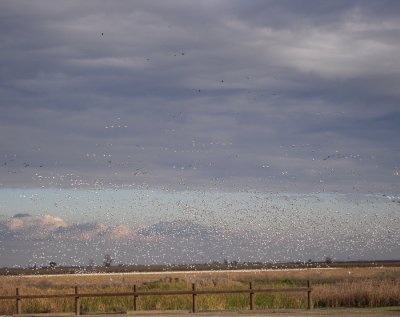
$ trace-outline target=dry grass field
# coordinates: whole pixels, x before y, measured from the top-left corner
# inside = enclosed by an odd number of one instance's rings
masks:
[[[0,276],[0,295],[14,295],[17,286],[20,290],[20,294],[49,294],[72,293],[77,285],[82,293],[105,292],[131,292],[136,284],[139,291],[160,290],[191,290],[191,283],[196,283],[197,290],[221,289],[246,289],[251,280],[254,284],[254,288],[305,286],[308,279],[312,280],[313,288],[313,307],[379,307],[400,305],[400,267],[353,267],[349,268],[319,268],[296,270],[199,272],[127,273],[114,273],[98,275],[80,275],[72,274],[49,276]],[[222,295],[198,295],[198,311],[221,310],[244,310],[249,308],[248,294],[226,294]],[[255,298],[256,308],[261,309],[296,308],[306,308],[307,300],[305,293],[258,293]],[[124,312],[133,310],[133,298],[129,297],[108,297],[82,298],[81,302],[82,312]],[[143,296],[139,298],[140,310],[191,310],[191,295],[180,296]],[[23,299],[22,304],[23,313],[58,312],[73,312],[73,299]],[[15,308],[15,300],[0,300],[0,314],[12,314]]]

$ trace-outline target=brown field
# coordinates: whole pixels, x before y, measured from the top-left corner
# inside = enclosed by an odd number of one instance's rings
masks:
[[[248,288],[248,282],[253,281],[254,288],[277,287],[288,287],[305,286],[308,279],[312,280],[313,288],[313,302],[315,307],[372,307],[395,306],[400,305],[400,266],[390,266],[388,267],[355,267],[323,268],[312,268],[300,270],[247,271],[199,272],[173,272],[133,274],[125,273],[116,273],[100,275],[83,275],[67,274],[60,276],[23,276],[0,276],[0,295],[15,295],[16,288],[20,288],[20,294],[48,294],[73,293],[73,287],[78,285],[81,292],[89,293],[98,292],[124,292],[133,290],[133,285],[137,285],[139,291],[158,290],[189,290],[192,283],[196,283],[198,290],[221,289],[241,289]],[[239,310],[248,309],[248,294],[225,294],[223,295],[204,295],[198,296],[198,305],[200,311],[217,310]],[[261,309],[293,308],[300,309],[306,308],[306,295],[302,293],[276,293],[270,294],[258,293],[256,297],[256,308]],[[125,312],[133,309],[133,302],[132,297],[99,297],[95,298],[82,298],[82,312],[107,312],[116,311]],[[144,310],[190,310],[191,304],[191,296],[146,296],[140,297],[140,308]],[[73,312],[73,299],[23,299],[22,304],[22,311],[28,313],[51,312]],[[15,306],[15,300],[0,300],[0,314],[8,314],[13,313]]]
[[[351,262],[340,262],[328,263],[324,262],[300,263],[246,263],[226,264],[220,263],[198,264],[191,264],[149,265],[122,265],[106,267],[102,266],[82,267],[51,267],[23,268],[0,268],[0,275],[29,275],[60,274],[95,273],[120,273],[143,272],[165,272],[188,271],[204,271],[235,270],[272,270],[320,268],[359,268],[363,267],[367,268],[378,267],[400,267],[400,261],[377,261],[373,262],[365,261],[353,261]]]

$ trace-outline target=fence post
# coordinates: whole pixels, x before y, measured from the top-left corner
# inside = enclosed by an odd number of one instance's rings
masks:
[[[76,295],[80,292],[78,292],[78,286],[75,286],[75,296],[76,294],[75,299],[75,315],[80,315],[80,300],[79,296]]]
[[[252,282],[249,283],[249,287],[250,293],[249,291],[250,297],[250,310],[254,310],[255,305],[254,304],[254,292],[252,291],[253,287]]]
[[[16,299],[16,314],[19,314],[17,315],[21,314],[21,300],[18,296]],[[16,296],[17,296],[21,295],[19,293],[19,288],[16,288]]]
[[[192,312],[195,313],[197,312],[197,307],[196,298],[197,294],[194,293],[196,289],[195,283],[192,283],[192,292],[193,290],[192,297]]]
[[[134,307],[133,307],[135,312],[136,310],[137,312],[138,306],[137,307],[138,302],[137,304],[138,299],[138,295],[134,294],[134,304],[133,302]],[[137,291],[137,287],[138,286],[134,285],[134,293],[138,292]]]
[[[311,282],[309,279],[307,282],[308,292],[307,290],[308,294],[307,298],[308,306],[307,308],[310,310],[313,309],[312,297],[312,293]]]

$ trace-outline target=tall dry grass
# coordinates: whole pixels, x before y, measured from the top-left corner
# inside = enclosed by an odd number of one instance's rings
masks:
[[[348,280],[329,285],[316,285],[314,301],[317,307],[371,307],[394,306],[400,305],[400,279],[371,280],[367,279],[365,280]]]
[[[14,295],[16,286],[20,288],[20,294],[51,294],[74,293],[73,285],[79,285],[81,293],[128,292],[133,291],[133,285],[137,285],[139,291],[162,290],[191,290],[191,282],[195,282],[198,290],[206,290],[247,289],[249,280],[254,282],[254,288],[285,287],[305,286],[305,279],[310,278],[310,272],[293,271],[295,272],[272,272],[256,274],[239,273],[223,274],[186,275],[152,276],[147,275],[139,276],[86,276],[38,277],[34,278],[22,277],[0,277],[0,295]],[[342,271],[332,270],[323,271],[319,274],[313,274],[313,301],[315,307],[376,307],[400,305],[400,271],[392,268],[381,270],[358,269]],[[249,294],[222,294],[220,295],[197,295],[198,310],[202,311],[213,310],[244,310],[249,308]],[[306,308],[307,302],[306,292],[300,293],[257,293],[255,297],[256,308],[261,309],[294,308],[298,309]],[[133,296],[127,297],[105,297],[81,298],[81,312],[121,312],[133,310]],[[141,310],[191,310],[191,295],[182,295],[180,296],[139,296],[139,305]],[[72,312],[74,308],[74,299],[22,299],[22,309],[24,313]],[[0,314],[12,314],[15,309],[15,300],[0,300]],[[304,278],[299,281],[298,277]]]

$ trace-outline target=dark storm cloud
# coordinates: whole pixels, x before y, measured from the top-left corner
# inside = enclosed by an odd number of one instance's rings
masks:
[[[398,1],[203,1],[195,3],[183,1],[122,1],[116,2],[94,1],[4,1],[0,3],[1,43],[0,103],[1,187],[49,186],[60,187],[113,187],[124,186],[177,187],[252,186],[263,189],[314,190],[362,190],[393,191],[400,180],[392,172],[398,169],[399,153],[396,137],[400,131],[399,119],[400,49],[400,24],[397,19],[400,9]],[[349,158],[335,161],[322,159],[336,153]]]

